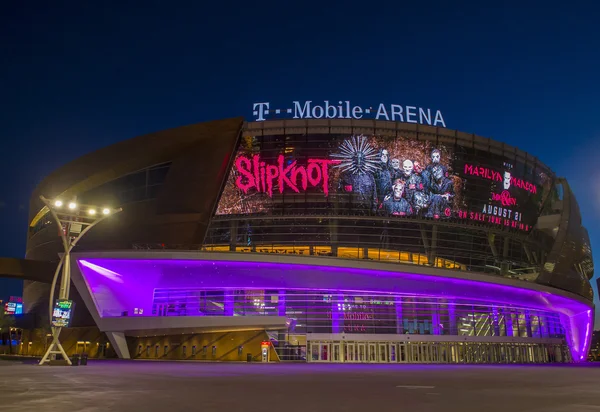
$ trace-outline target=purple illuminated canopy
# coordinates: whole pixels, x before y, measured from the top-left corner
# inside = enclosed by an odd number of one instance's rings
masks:
[[[591,305],[578,297],[525,282],[514,281],[515,285],[498,284],[495,277],[479,276],[487,281],[456,278],[456,272],[448,276],[439,276],[393,271],[398,269],[385,270],[305,264],[256,261],[207,260],[197,253],[194,258],[186,259],[77,258],[78,267],[95,306],[91,311],[96,311],[100,318],[120,316],[123,311],[141,307],[146,315],[151,313],[154,290],[158,288],[177,289],[181,288],[250,289],[311,289],[393,294],[448,299],[466,299],[477,303],[494,304],[555,312],[559,313],[574,360],[584,362],[591,337],[592,317]]]

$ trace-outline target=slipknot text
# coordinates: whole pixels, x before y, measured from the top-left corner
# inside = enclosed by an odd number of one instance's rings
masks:
[[[498,182],[502,182],[504,178],[501,173],[491,169],[482,166],[478,166],[469,164],[465,164],[464,170],[464,174],[467,175],[476,176]],[[511,186],[515,186],[519,188],[523,189],[533,194],[537,194],[537,187],[533,184],[522,179],[511,176],[510,179]]]
[[[265,193],[272,198],[274,186],[277,186],[279,193],[283,193],[284,189],[288,187],[296,193],[300,193],[300,187],[304,192],[309,184],[313,187],[321,187],[326,197],[329,192],[329,166],[341,162],[337,160],[321,159],[308,159],[306,166],[297,166],[297,160],[285,165],[285,160],[283,155],[279,155],[277,161],[276,165],[268,164],[260,159],[260,155],[256,154],[251,158],[244,156],[239,156],[235,162],[235,166],[239,175],[236,180],[236,186],[245,193],[254,188],[259,192]]]

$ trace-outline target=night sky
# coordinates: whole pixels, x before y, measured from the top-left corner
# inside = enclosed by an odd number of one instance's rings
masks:
[[[241,115],[251,119],[253,102],[268,101],[282,107],[294,100],[350,100],[359,104],[395,103],[442,110],[447,127],[498,139],[533,154],[569,180],[581,206],[585,226],[589,229],[596,260],[600,246],[600,169],[597,160],[600,137],[600,85],[598,77],[600,41],[596,18],[600,10],[567,2],[554,9],[546,2],[517,2],[500,6],[484,2],[403,2],[392,7],[382,7],[376,2],[218,2],[200,6],[200,2],[94,2],[47,3],[12,1],[0,5],[0,138],[0,201],[1,221],[0,256],[23,257],[25,246],[29,195],[47,173],[72,159],[112,143],[149,132],[204,121]],[[19,282],[0,281],[0,298],[19,293]]]

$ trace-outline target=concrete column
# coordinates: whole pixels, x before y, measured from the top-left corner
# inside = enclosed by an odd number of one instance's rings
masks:
[[[106,332],[106,334],[117,355],[121,359],[130,359],[130,355],[127,344],[126,339],[123,332]]]
[[[527,337],[531,338],[533,335],[532,329],[530,312],[529,311],[525,311],[525,318],[527,334]]]
[[[334,257],[338,255],[338,223],[337,219],[331,219],[330,222],[329,226],[330,232],[330,236],[331,252]]]
[[[450,302],[448,304],[448,309],[449,327],[450,335],[457,335],[458,333],[457,327],[456,324],[456,320],[455,305]]]
[[[343,299],[343,295],[333,295],[331,302],[331,310],[332,332],[335,334],[343,332],[343,313],[342,306],[344,303]]]
[[[435,335],[440,335],[440,321],[439,308],[437,304],[433,305],[432,306],[432,313],[431,317],[432,327],[432,334]]]
[[[498,309],[495,305],[492,308],[492,320],[493,326],[494,336],[500,336],[500,331],[499,318]]]
[[[234,290],[230,290],[226,289],[224,292],[224,316],[233,316],[234,314]]]
[[[512,313],[509,311],[504,311],[505,320],[506,328],[506,336],[508,337],[512,337],[513,335],[513,330]]]
[[[396,333],[399,334],[403,334],[404,332],[403,322],[402,303],[402,298],[400,297],[396,297],[395,300],[396,322]]]
[[[285,290],[280,290],[278,293],[278,316],[286,316],[286,297]]]
[[[231,222],[230,220],[230,241],[229,248],[230,246],[230,251],[236,251],[236,247],[238,230],[238,225],[236,220],[232,220]]]

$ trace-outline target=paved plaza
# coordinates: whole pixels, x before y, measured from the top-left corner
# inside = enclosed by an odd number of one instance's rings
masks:
[[[117,361],[91,361],[87,366],[72,367],[50,366],[39,367],[31,363],[15,361],[0,361],[0,410],[25,412],[128,411],[160,412],[190,411],[307,411],[355,411],[368,412],[391,411],[444,411],[505,412],[509,411],[570,412],[600,411],[600,365],[519,366],[459,365],[280,364]]]

